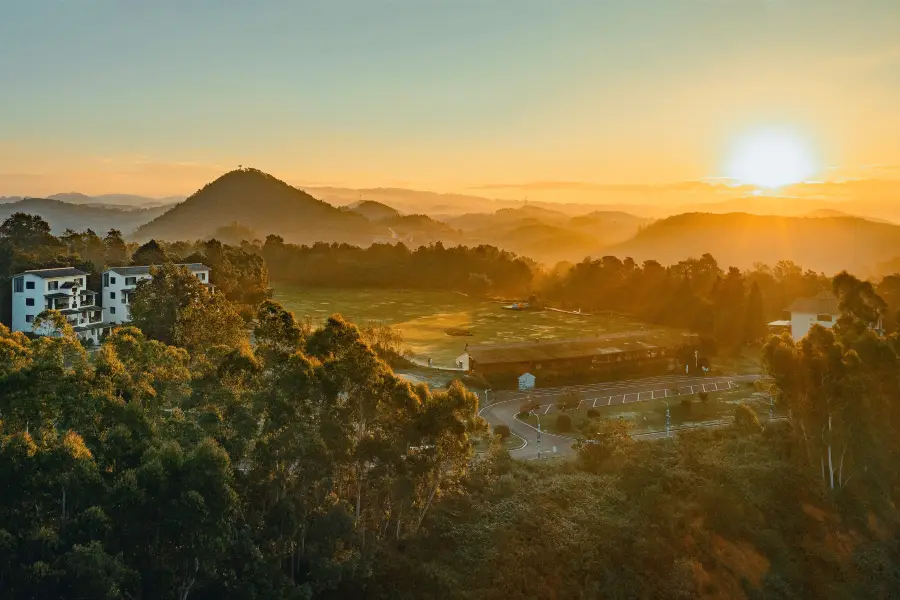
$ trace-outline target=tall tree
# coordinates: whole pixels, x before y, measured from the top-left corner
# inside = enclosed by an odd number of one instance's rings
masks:
[[[128,249],[121,232],[116,229],[110,229],[107,233],[103,241],[105,249],[104,257],[105,265],[109,267],[124,266],[129,263]]]
[[[132,257],[132,264],[137,265],[161,265],[172,260],[169,255],[165,250],[156,240],[150,240],[138,248],[134,253]]]
[[[744,323],[744,328],[743,341],[752,343],[762,340],[766,332],[766,322],[764,314],[763,297],[758,283],[754,281],[751,285],[747,296]]]
[[[25,213],[14,213],[0,225],[0,238],[24,250],[32,250],[47,245],[52,241],[50,225],[38,215],[33,215]]]
[[[212,292],[195,277],[187,268],[167,263],[151,269],[152,277],[138,283],[130,307],[133,325],[150,338],[171,344],[202,350],[218,345],[233,346],[240,344],[246,337],[242,320],[228,301],[218,293]]]

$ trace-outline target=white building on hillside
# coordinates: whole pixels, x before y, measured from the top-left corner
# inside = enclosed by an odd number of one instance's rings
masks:
[[[841,315],[838,298],[828,291],[811,298],[797,298],[787,310],[790,314],[790,319],[769,323],[770,330],[778,332],[789,328],[793,339],[798,341],[805,337],[811,328],[817,324],[829,329],[833,327]]]
[[[86,288],[88,273],[75,268],[58,268],[26,271],[15,276],[12,281],[12,331],[40,334],[45,332],[36,331],[33,325],[35,319],[43,310],[54,309],[64,315],[75,331],[78,337],[87,341],[98,342],[104,326],[101,307],[97,303],[96,293]]]
[[[103,321],[112,326],[131,321],[129,303],[139,281],[152,278],[150,272],[152,266],[131,266],[110,268],[103,273],[102,280]],[[179,264],[175,266],[188,268],[203,284],[209,285],[210,273],[209,267],[199,263]]]

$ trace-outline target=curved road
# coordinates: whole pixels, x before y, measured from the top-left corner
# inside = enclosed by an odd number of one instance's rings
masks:
[[[480,409],[479,413],[492,427],[501,424],[507,425],[513,433],[524,441],[525,445],[518,449],[509,451],[512,458],[529,459],[551,455],[555,446],[557,455],[567,455],[572,453],[573,438],[542,432],[539,444],[537,429],[515,418],[523,401],[530,399],[540,403],[541,407],[535,411],[542,415],[551,414],[556,410],[555,403],[567,389],[575,389],[582,394],[581,408],[600,407],[676,396],[675,389],[681,394],[722,391],[735,387],[738,382],[747,382],[762,379],[759,375],[738,376],[710,376],[702,377],[680,376],[669,376],[577,386],[566,388],[542,388],[527,392],[499,392],[488,399],[497,401]],[[639,434],[635,436],[645,439],[655,434]]]

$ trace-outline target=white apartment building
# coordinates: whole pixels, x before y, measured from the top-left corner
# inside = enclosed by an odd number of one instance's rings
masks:
[[[151,278],[150,270],[153,266],[131,266],[110,268],[102,274],[102,289],[103,321],[111,326],[129,322],[131,318],[129,305],[136,286],[141,281]],[[202,283],[209,285],[210,271],[209,267],[199,263],[191,264],[177,264],[176,266],[186,268],[198,278]]]
[[[36,330],[33,325],[36,317],[45,310],[54,309],[63,314],[72,326],[78,337],[86,341],[98,343],[104,328],[102,309],[97,302],[96,293],[86,288],[88,273],[75,268],[57,268],[26,271],[14,277],[12,281],[12,331],[48,335],[54,332]]]

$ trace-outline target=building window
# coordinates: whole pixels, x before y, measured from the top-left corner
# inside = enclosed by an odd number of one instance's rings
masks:
[[[202,281],[206,281],[206,273],[200,272],[202,273],[198,273],[198,278]]]
[[[112,306],[110,308],[110,314],[116,314],[116,307]]]
[[[52,282],[48,282],[48,290],[52,291],[57,290],[58,290],[59,286],[59,282],[57,281],[50,281]]]
[[[29,323],[33,323],[35,316],[33,315],[26,315],[25,320]]]
[[[103,276],[103,287],[108,287],[109,285],[110,278],[109,273],[104,273]]]
[[[123,294],[123,295],[121,298],[121,303],[123,304],[127,304],[128,302],[128,296],[127,294]]]
[[[110,283],[111,285],[115,285],[116,283],[116,278],[112,276],[110,278]]]
[[[819,314],[821,315],[817,315],[816,320],[820,322],[833,322],[833,316],[829,314]]]
[[[126,277],[125,280],[125,285],[130,286],[135,286],[137,282],[137,278],[135,277]]]
[[[35,299],[33,298],[26,298],[26,306],[35,306]]]
[[[33,281],[27,281],[25,284],[25,289],[30,290],[34,290],[35,288],[35,282]]]
[[[24,290],[24,280],[21,276],[14,279],[14,293],[22,293]]]
[[[113,291],[111,291],[109,295],[110,299],[116,299],[116,293]]]

